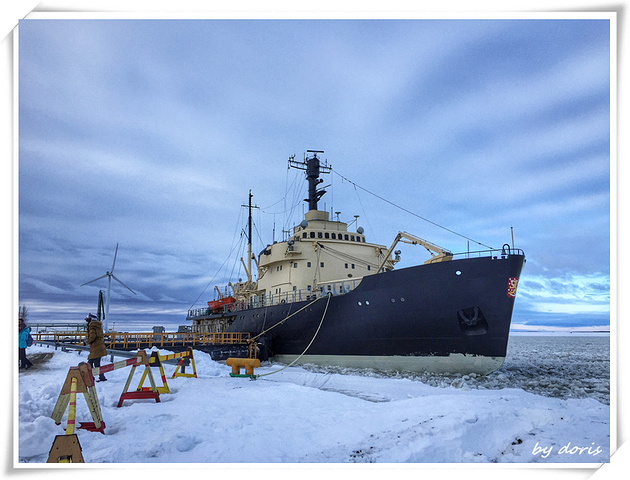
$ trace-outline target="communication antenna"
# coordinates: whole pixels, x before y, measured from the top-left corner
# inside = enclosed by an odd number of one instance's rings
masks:
[[[295,155],[289,157],[289,166],[298,169],[305,170],[308,183],[308,198],[303,200],[309,204],[309,211],[313,210],[317,210],[317,204],[319,200],[326,192],[325,187],[317,191],[317,186],[324,181],[319,178],[320,173],[330,173],[333,167],[326,162],[322,163],[318,157],[318,153],[323,155],[324,151],[314,150],[307,150],[303,162],[295,161]]]

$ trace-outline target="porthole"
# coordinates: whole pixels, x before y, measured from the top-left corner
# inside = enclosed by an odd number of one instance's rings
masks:
[[[460,276],[462,272],[459,270],[458,270],[454,273],[458,276]]]
[[[362,304],[360,301],[356,303],[358,303],[358,306],[361,306]]]
[[[403,297],[401,297],[400,301],[403,302],[405,301],[405,298]]]
[[[367,305],[369,305],[369,301],[366,300],[365,303]]]
[[[392,303],[395,303],[395,299],[393,298],[390,299]]]

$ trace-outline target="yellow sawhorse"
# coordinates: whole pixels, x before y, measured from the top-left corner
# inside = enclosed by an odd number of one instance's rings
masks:
[[[66,431],[65,435],[57,435],[49,452],[47,463],[85,463],[82,454],[82,450],[77,435],[74,433],[75,429],[76,405],[76,395],[78,382],[76,377],[72,377],[71,381],[69,397],[69,410]]]

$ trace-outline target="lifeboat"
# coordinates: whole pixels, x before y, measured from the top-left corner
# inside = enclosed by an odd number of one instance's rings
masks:
[[[216,300],[208,301],[208,306],[211,311],[222,311],[224,306],[228,305],[228,306],[235,303],[235,298],[231,296],[227,296]]]

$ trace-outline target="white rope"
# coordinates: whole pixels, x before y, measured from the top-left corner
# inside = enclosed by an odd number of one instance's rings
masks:
[[[262,336],[274,328],[282,324],[287,320],[293,316],[304,310],[323,298],[324,297],[317,297],[317,298],[295,312],[289,315],[282,320],[255,336],[250,339],[250,343],[255,342],[258,338]],[[289,312],[292,307],[292,303],[291,302],[289,309]],[[265,322],[266,320],[266,312],[265,314]]]
[[[330,299],[332,296],[331,292],[327,294],[328,297],[326,305],[321,319],[317,329],[314,335],[309,343],[301,354],[289,364],[276,371],[270,372],[263,374],[256,375],[256,378],[273,374],[277,373],[291,366],[297,362],[307,351],[310,347],[318,334],[325,318]]]

